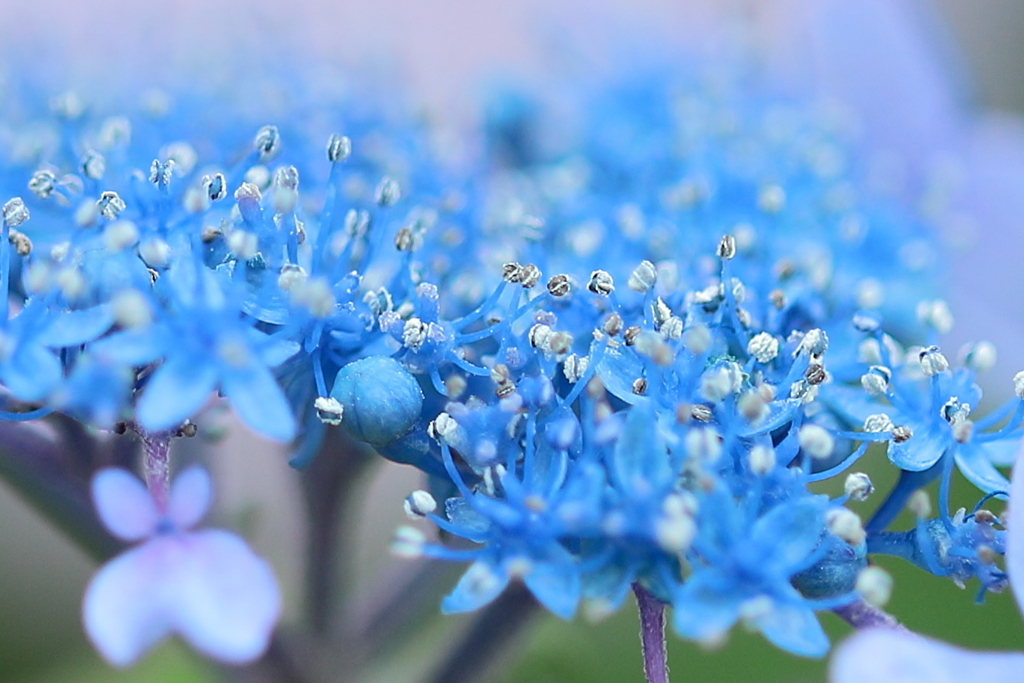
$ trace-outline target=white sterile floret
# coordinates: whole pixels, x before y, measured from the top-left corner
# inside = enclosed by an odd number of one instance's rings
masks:
[[[866,500],[874,491],[874,487],[870,478],[866,473],[860,472],[855,472],[848,475],[844,484],[844,492],[852,500],[859,502]]]
[[[409,518],[414,520],[423,518],[432,513],[437,509],[437,503],[433,496],[428,492],[423,490],[416,490],[409,494],[405,499],[403,503],[403,507],[406,514]]]
[[[396,530],[394,539],[390,548],[392,553],[398,557],[408,559],[415,559],[422,556],[426,542],[426,536],[419,530],[410,526],[401,526]]]
[[[893,582],[891,575],[879,566],[873,565],[860,570],[855,585],[857,591],[867,603],[876,607],[882,607],[888,602],[892,594]]]
[[[642,293],[650,289],[657,282],[657,271],[655,265],[648,260],[644,260],[634,269],[629,277],[627,284],[631,290]]]
[[[1018,398],[1024,399],[1024,371],[1020,371],[1015,374],[1013,378],[1014,390]]]
[[[749,463],[751,471],[756,475],[762,476],[773,470],[776,465],[776,455],[774,449],[764,445],[758,444],[752,448],[749,454]]]
[[[867,416],[863,425],[863,431],[871,433],[879,433],[893,430],[894,425],[888,414],[880,413]]]
[[[158,238],[150,238],[140,244],[139,253],[146,264],[152,267],[161,267],[165,266],[169,263],[172,250],[169,244],[163,240]]]
[[[861,519],[857,514],[844,507],[837,507],[827,510],[825,517],[826,525],[830,533],[854,546],[858,546],[865,541],[866,535]]]
[[[120,251],[136,243],[139,238],[139,232],[134,222],[126,220],[119,220],[108,225],[104,231],[103,237],[105,246],[108,251],[115,252]]]
[[[949,365],[948,361],[937,346],[930,346],[920,351],[919,356],[921,369],[925,376],[934,376],[949,369]]]
[[[317,412],[317,416],[323,423],[336,426],[341,424],[344,410],[342,404],[336,399],[332,397],[317,397],[314,402],[314,408]]]
[[[921,301],[917,306],[916,312],[919,321],[935,330],[941,334],[947,334],[952,328],[954,323],[954,319],[948,305],[943,299]]]
[[[809,454],[811,458],[821,460],[828,458],[832,454],[834,447],[834,438],[831,433],[819,425],[812,424],[808,424],[801,427],[798,436],[798,442],[801,448]]]
[[[130,329],[145,327],[152,322],[152,310],[146,297],[136,289],[126,289],[118,292],[112,297],[111,303],[114,320],[123,328]]]
[[[997,361],[997,350],[995,344],[985,340],[974,343],[965,344],[960,350],[959,355],[960,362],[965,366],[977,372],[983,372],[992,369],[995,365]]]
[[[779,341],[772,335],[766,332],[761,332],[750,338],[747,347],[747,352],[757,360],[757,362],[764,364],[768,363],[778,356],[779,348]]]
[[[695,427],[688,431],[684,439],[684,444],[687,455],[690,459],[710,463],[716,462],[721,453],[721,442],[720,437],[716,429],[712,427]]]
[[[29,210],[20,197],[15,197],[6,202],[2,208],[2,218],[9,228],[17,228],[28,220],[30,216]]]

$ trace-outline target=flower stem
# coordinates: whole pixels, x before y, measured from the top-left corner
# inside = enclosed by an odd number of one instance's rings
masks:
[[[880,608],[873,606],[862,600],[858,600],[849,604],[833,609],[835,613],[857,629],[876,628],[886,628],[894,630],[904,631],[907,629],[893,617]]]
[[[645,677],[648,683],[669,683],[665,634],[664,604],[639,583],[634,583],[632,586],[639,610],[641,627],[640,634]]]
[[[170,488],[170,466],[169,449],[172,432],[167,431],[150,433],[138,428],[139,435],[143,443],[144,450],[143,457],[143,473],[150,493],[158,509],[162,512],[166,510]]]

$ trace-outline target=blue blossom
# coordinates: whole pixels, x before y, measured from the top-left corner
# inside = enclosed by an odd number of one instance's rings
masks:
[[[250,662],[264,651],[280,612],[280,596],[271,568],[251,551],[240,537],[222,530],[191,531],[208,509],[212,489],[208,475],[198,467],[183,471],[174,482],[165,506],[159,506],[139,480],[122,469],[104,469],[95,475],[92,486],[94,503],[101,520],[111,533],[123,541],[140,544],[110,561],[92,578],[83,600],[83,620],[89,637],[103,656],[115,666],[129,666],[160,640],[173,633],[181,636],[199,651],[218,660],[234,663]]]

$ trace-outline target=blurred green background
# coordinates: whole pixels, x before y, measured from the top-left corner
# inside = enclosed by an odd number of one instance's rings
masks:
[[[99,660],[85,641],[79,621],[79,602],[94,565],[0,482],[0,683],[53,683],[69,681],[88,683],[155,683],[220,681],[224,673],[195,657],[175,641],[160,648],[135,669],[116,673]],[[492,677],[496,683],[642,683],[636,611],[631,602],[618,614],[600,624],[564,623],[547,616],[539,617]],[[301,504],[281,453],[242,434],[242,443],[219,465],[218,517],[226,525],[244,521],[256,548],[274,562],[290,604],[296,604],[301,552]],[[1024,627],[1011,594],[989,596],[984,605],[975,606],[973,585],[960,591],[950,581],[936,578],[896,560],[881,562],[897,579],[889,609],[911,629],[973,648],[1024,649]],[[1024,3],[1017,0],[939,0],[939,6],[966,53],[982,104],[1024,114],[1024,86],[1019,77],[1024,55]],[[676,681],[720,681],[818,683],[825,681],[825,662],[798,659],[775,650],[760,637],[736,629],[726,646],[711,652],[670,637],[670,661]],[[400,500],[417,484],[413,473],[383,467],[356,505],[365,505],[367,522],[359,536],[358,574],[365,579],[376,575],[389,560],[385,548],[392,527],[401,521]],[[375,678],[396,680],[403,666],[414,672],[418,666],[417,649],[427,649],[439,636],[431,631],[404,656],[391,657]],[[893,476],[880,451],[868,455],[864,466],[884,493]],[[842,639],[849,629],[836,618],[825,614],[822,619],[832,639]],[[961,505],[972,505],[978,495],[961,481],[954,492]],[[866,516],[882,497],[877,494],[857,511]],[[1008,396],[1001,381],[991,393]],[[443,629],[465,622],[453,618]],[[296,617],[294,607],[286,618]]]

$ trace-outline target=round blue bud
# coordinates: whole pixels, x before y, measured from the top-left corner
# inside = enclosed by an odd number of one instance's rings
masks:
[[[400,363],[389,357],[381,356],[370,356],[346,365],[337,373],[331,394],[343,406],[342,425],[354,437],[376,446],[383,446],[405,435],[413,426],[420,415],[423,399],[423,394],[416,380]]]

